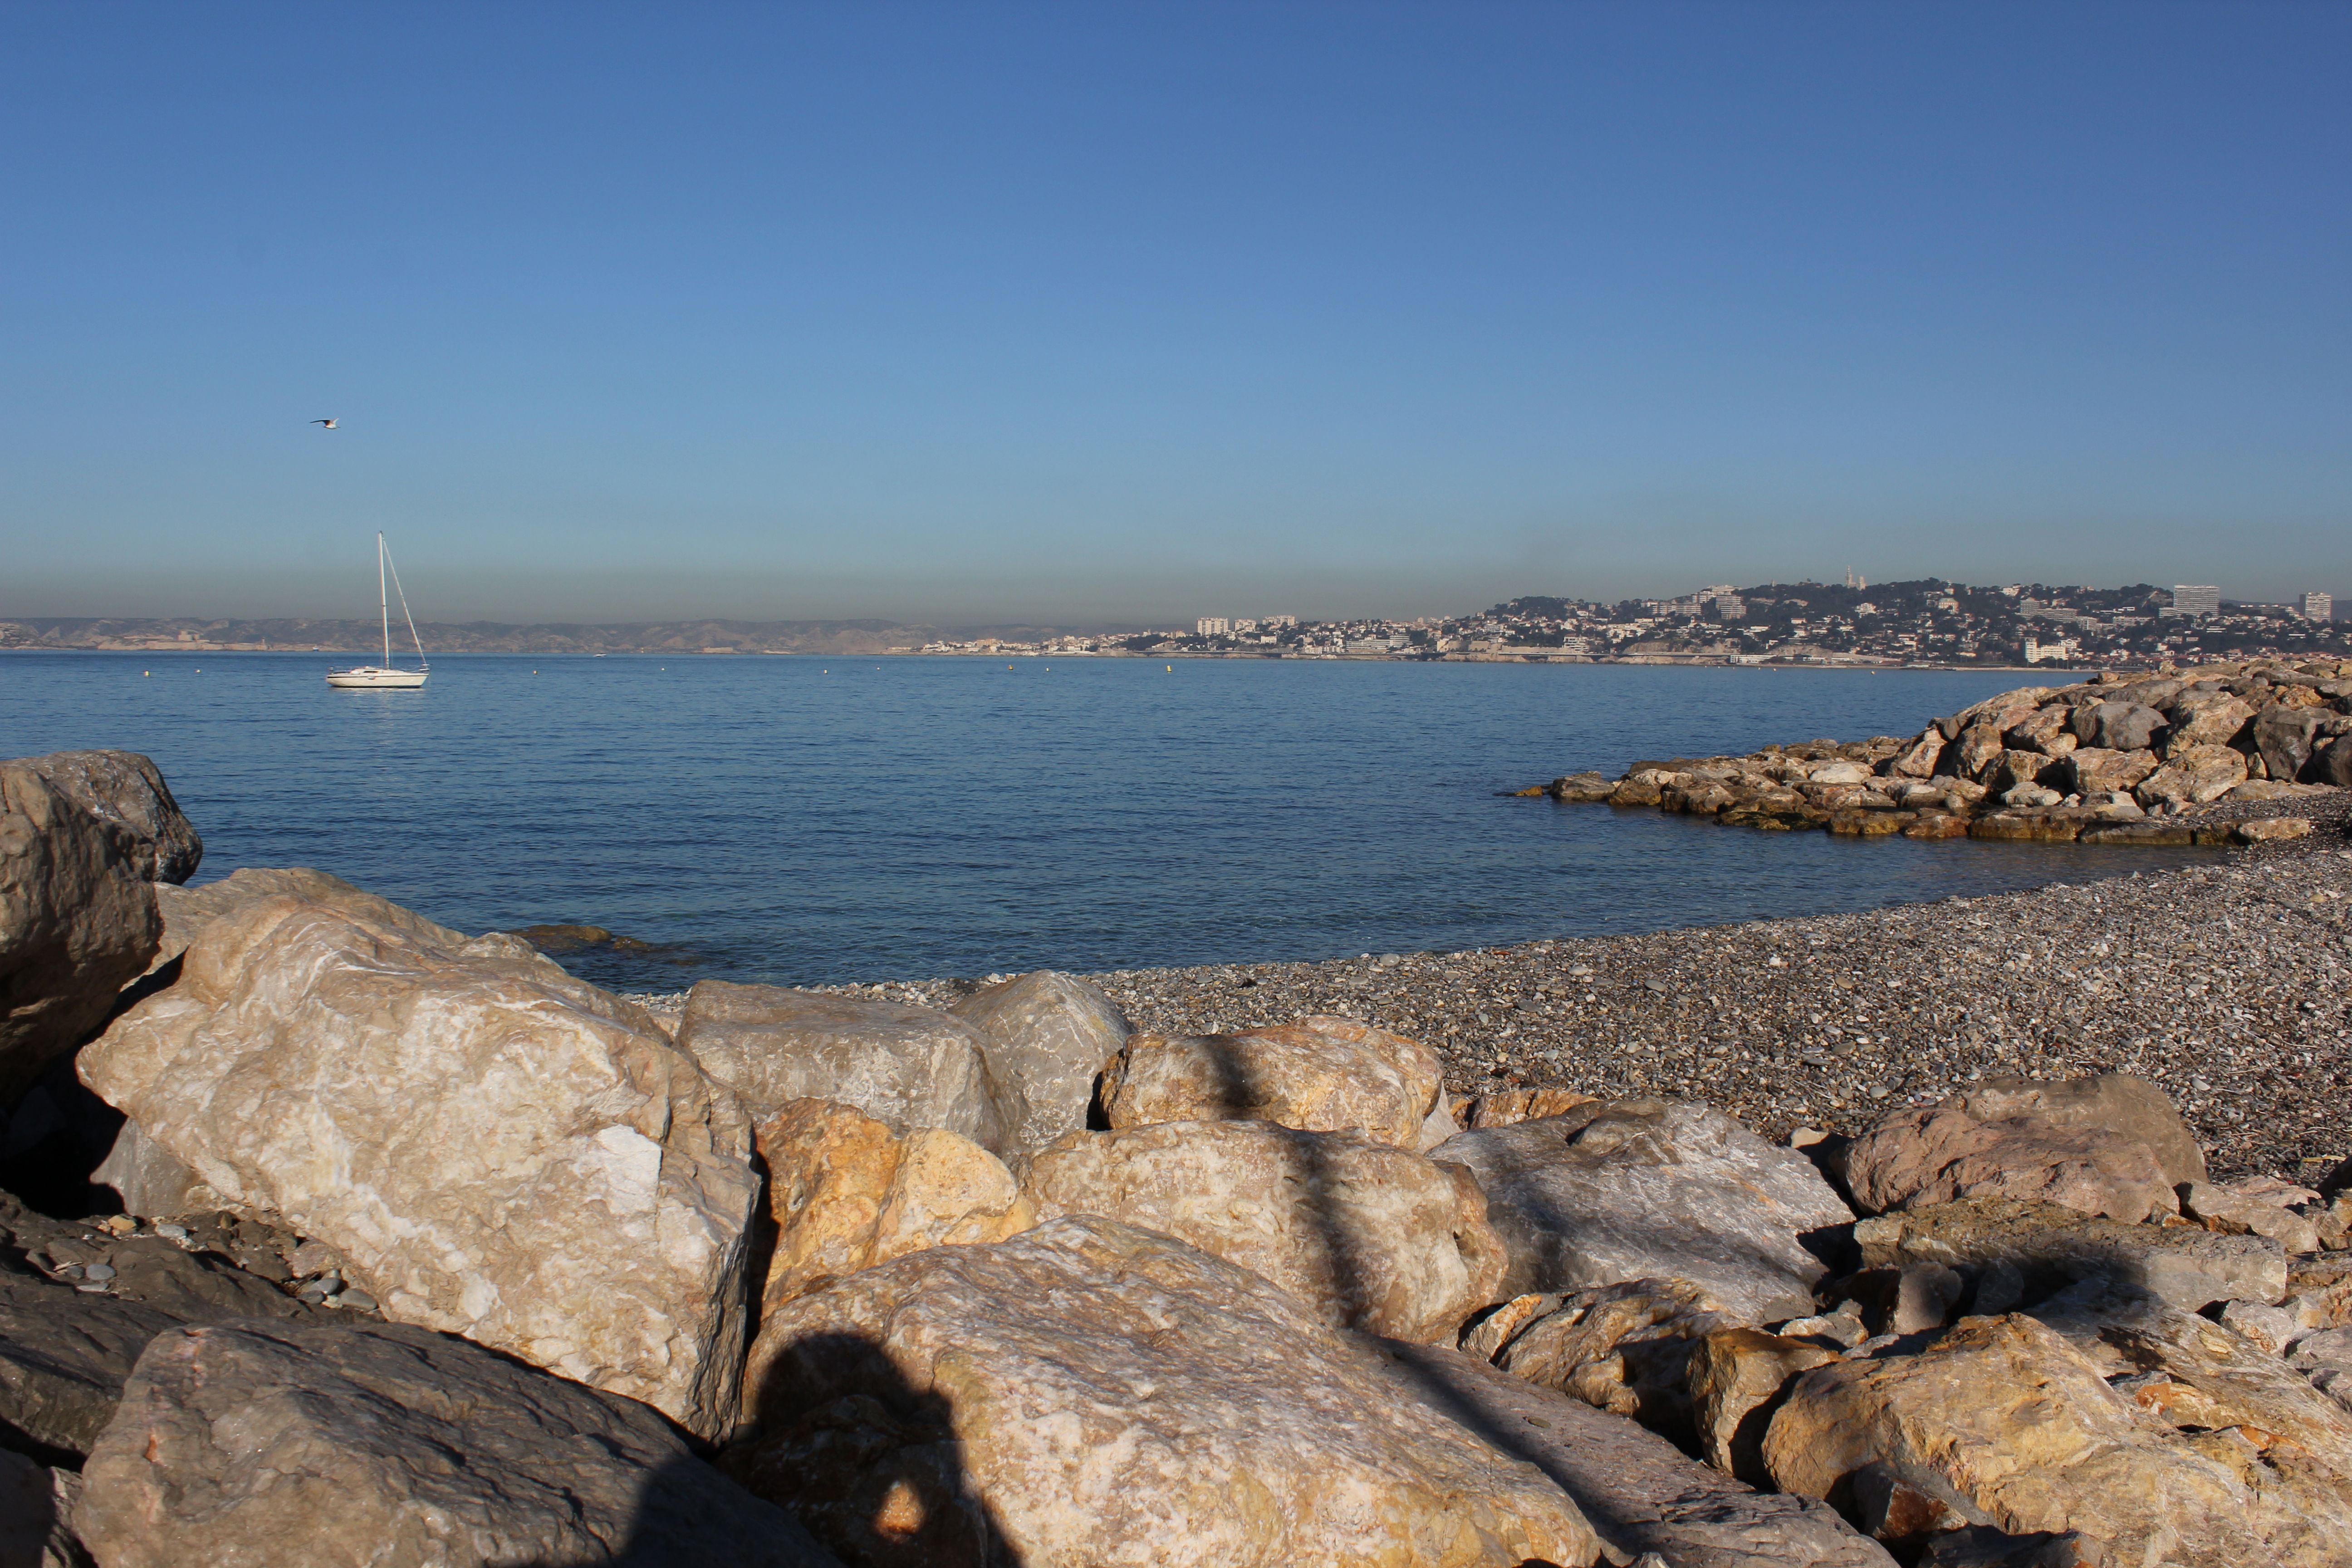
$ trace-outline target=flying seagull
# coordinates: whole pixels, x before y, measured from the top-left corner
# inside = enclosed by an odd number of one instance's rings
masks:
[[[310,423],[320,425],[329,429],[338,428],[338,420],[331,418],[311,420]]]

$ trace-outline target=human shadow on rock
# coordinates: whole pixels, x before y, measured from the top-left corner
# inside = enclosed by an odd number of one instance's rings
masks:
[[[718,1466],[755,1495],[782,1506],[851,1568],[1021,1568],[1022,1559],[965,1469],[951,1400],[909,1385],[879,1341],[858,1333],[812,1333],[776,1357],[747,1404],[758,1415],[760,1431],[720,1454]],[[649,1568],[668,1559],[625,1555],[615,1561]]]

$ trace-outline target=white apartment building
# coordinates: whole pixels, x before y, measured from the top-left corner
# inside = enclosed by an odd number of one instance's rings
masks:
[[[1235,618],[1232,624],[1233,635],[1241,636],[1255,632],[1258,628],[1258,621],[1248,618]]]
[[[2172,610],[2179,616],[2219,616],[2221,609],[2221,597],[2218,586],[2174,584]]]
[[[1206,637],[1231,635],[1231,627],[1227,618],[1203,616],[1196,620],[1196,635]]]
[[[2313,591],[2305,593],[2297,599],[2297,609],[2305,619],[2326,622],[2331,619],[2333,605],[2332,594]]]
[[[2029,635],[2023,641],[2023,659],[2029,665],[2048,661],[2064,661],[2074,658],[2077,650],[2077,640],[2070,637],[2053,642],[2042,642]]]

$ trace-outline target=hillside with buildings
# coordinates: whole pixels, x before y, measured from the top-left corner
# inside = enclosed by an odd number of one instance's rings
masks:
[[[2329,594],[2308,592],[2290,605],[2233,602],[2213,585],[1973,585],[1936,579],[1872,584],[1851,574],[1840,584],[1713,584],[1675,598],[1602,602],[1544,595],[1518,596],[1481,612],[1446,618],[1307,620],[1291,614],[1200,616],[1190,630],[1021,626],[952,629],[874,619],[762,622],[712,620],[616,625],[425,624],[417,628],[427,651],[548,654],[757,654],[1364,658],[1507,661],[1990,666],[2053,663],[2088,667],[2205,658],[2352,653],[2347,623],[2335,619]],[[0,647],[137,651],[365,651],[381,635],[373,621],[24,618],[0,622]]]

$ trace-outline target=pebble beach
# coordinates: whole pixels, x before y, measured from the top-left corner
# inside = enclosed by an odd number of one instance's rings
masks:
[[[2213,854],[2208,865],[1869,911],[1445,952],[1384,953],[1326,962],[1123,970],[1090,974],[1140,1030],[1222,1033],[1324,1012],[1365,1019],[1437,1046],[1458,1096],[1528,1087],[1706,1100],[1778,1142],[1802,1126],[1854,1133],[1887,1107],[1936,1100],[1977,1078],[2019,1073],[2048,1079],[2126,1070],[2162,1085],[2197,1131],[2217,1176],[2321,1173],[2352,1152],[2352,879],[2351,798],[2339,795],[2293,803],[2315,826],[2311,837]],[[816,987],[839,994],[944,1006],[1005,975]],[[683,1006],[682,995],[644,998],[663,1013]]]

